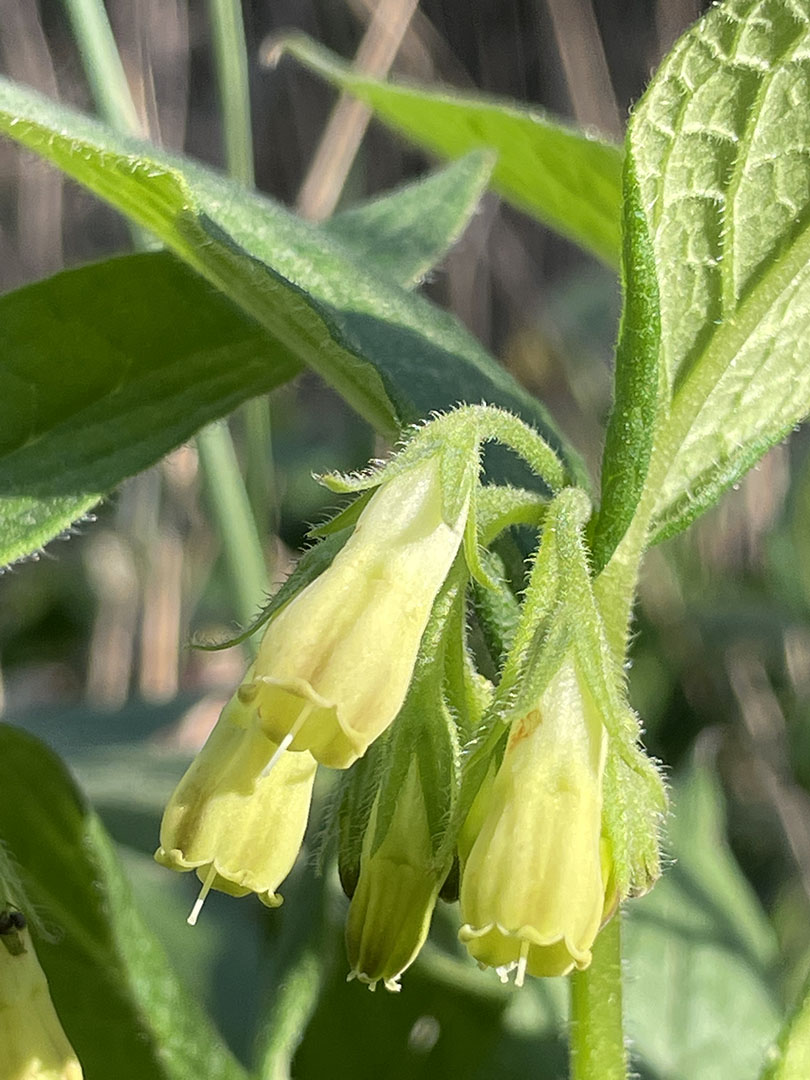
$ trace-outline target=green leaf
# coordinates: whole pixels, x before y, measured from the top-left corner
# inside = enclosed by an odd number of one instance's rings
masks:
[[[155,253],[125,257],[59,274],[0,298],[0,386],[8,413],[0,443],[0,566],[38,549],[78,519],[122,480],[150,465],[205,424],[224,415],[246,399],[266,392],[295,375],[301,365],[252,321],[169,254]],[[490,171],[490,161],[479,153],[400,190],[338,216],[324,226],[369,265],[375,265],[393,281],[407,286],[452,244],[473,211]],[[151,410],[153,424],[144,431],[144,410]],[[69,382],[57,376],[68,369],[72,374]]]
[[[0,80],[0,129],[48,159],[154,233],[268,333],[275,355],[311,365],[379,430],[392,437],[405,425],[461,399],[500,402],[544,430],[556,447],[561,444],[542,406],[523,390],[450,315],[386,282],[378,272],[353,261],[348,248],[270,202],[186,160],[173,158],[148,144],[117,135],[101,125],[13,83]],[[29,541],[12,534],[5,538],[9,550],[33,549],[64,525],[70,513],[87,507],[101,488],[96,479],[97,460],[83,451],[81,437],[64,441],[62,459],[71,478],[69,489],[57,476],[46,495],[61,498],[44,508],[25,499],[15,508],[19,525],[32,525]],[[133,427],[142,441],[167,418],[154,408],[141,410]],[[67,379],[61,370],[61,353],[54,357],[51,378],[56,393]],[[120,442],[117,418],[104,432],[111,450]],[[0,407],[0,427],[15,420]],[[73,457],[84,458],[85,468],[72,472]],[[10,376],[18,405],[25,393]],[[196,318],[198,303],[188,310],[188,319]],[[0,491],[6,482],[0,466]],[[64,495],[82,496],[68,503]]]
[[[490,148],[499,153],[491,184],[502,196],[614,266],[619,260],[622,149],[590,134],[549,119],[541,110],[494,99],[378,81],[355,72],[348,64],[304,35],[289,35],[272,48],[275,57],[285,50],[329,81],[370,105],[381,119],[422,146],[447,157],[456,157],[476,148]]]
[[[224,414],[249,397],[265,392],[297,373],[298,364],[254,323],[169,254],[154,253],[121,258],[63,273],[0,298],[0,563],[9,563],[37,549],[67,527],[123,479],[149,466],[208,422]]]
[[[765,1050],[778,1031],[779,1014],[772,984],[777,954],[775,936],[756,897],[742,875],[725,842],[725,819],[722,795],[711,771],[705,766],[695,768],[674,787],[671,832],[673,863],[649,895],[628,905],[629,914],[625,943],[631,977],[625,981],[626,1013],[629,1019],[628,1033],[635,1050],[654,1075],[673,1080],[737,1080],[755,1076]]]
[[[593,540],[593,572],[598,573],[608,562],[631,520],[643,493],[656,430],[660,403],[666,392],[659,371],[660,323],[658,292],[653,255],[639,193],[632,156],[628,155],[625,165],[624,187],[623,276],[624,304],[616,353],[614,401],[607,429],[601,481],[602,501]]]
[[[629,137],[657,267],[661,306],[662,363],[672,397],[671,416],[661,439],[653,538],[659,540],[682,529],[810,411],[810,371],[804,355],[810,312],[810,75],[806,60],[810,39],[810,6],[806,0],[733,0],[713,8],[679,41],[658,72],[632,120]]]
[[[35,935],[36,945],[60,1019],[82,1063],[86,1080],[145,1080],[190,1080],[202,1076],[218,1080],[245,1080],[245,1074],[221,1042],[207,1019],[176,981],[148,927],[135,910],[113,848],[97,817],[89,810],[61,762],[36,739],[4,723],[0,727],[0,832],[22,875],[26,889],[47,932]]]
[[[389,280],[406,287],[418,284],[429,270],[438,263],[447,251],[461,236],[487,187],[494,164],[494,155],[486,152],[473,152],[455,162],[393,192],[344,211],[323,224],[322,228],[333,238],[350,247],[352,257],[368,269],[377,271]]]

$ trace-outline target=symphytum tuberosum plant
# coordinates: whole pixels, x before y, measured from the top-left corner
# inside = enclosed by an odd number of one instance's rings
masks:
[[[474,995],[509,994],[479,962],[549,1009],[544,980],[570,975],[570,1076],[576,1080],[613,1080],[629,1074],[622,1011],[621,915],[660,878],[669,800],[659,767],[642,749],[640,721],[628,703],[625,673],[640,565],[648,548],[683,531],[810,412],[810,2],[806,0],[725,0],[676,42],[631,115],[623,149],[519,106],[371,80],[302,36],[273,42],[272,61],[288,52],[422,146],[458,161],[424,181],[315,227],[254,192],[231,154],[232,180],[137,139],[113,44],[87,5],[69,4],[105,125],[8,81],[0,82],[0,131],[126,214],[142,252],[62,273],[0,300],[0,555],[5,564],[25,558],[71,527],[115,487],[199,432],[200,459],[213,475],[229,448],[227,429],[204,427],[311,367],[385,440],[391,452],[359,474],[321,476],[328,489],[349,497],[254,624],[252,660],[204,747],[177,784],[164,813],[156,859],[170,869],[196,871],[201,889],[187,921],[197,923],[211,889],[277,907],[305,835],[317,773],[325,780],[319,881],[297,895],[306,912],[335,905],[334,862],[344,891],[349,978],[396,991],[425,944],[435,908],[458,935],[440,959]],[[47,1078],[240,1078],[247,1075],[179,983],[130,896],[107,835],[51,752],[8,724],[0,732],[0,1080]],[[547,412],[455,320],[412,289],[458,236],[485,185],[620,271],[624,295],[600,482],[594,482]],[[284,925],[293,962],[276,970],[254,1077],[309,1076],[294,1055],[325,988],[317,915]],[[637,1037],[635,1067],[646,1076],[739,1077],[709,1000],[698,1036],[679,1071],[669,1071],[654,1037]],[[768,1051],[772,1027],[745,1066],[775,1080],[810,1078],[810,998]],[[220,520],[242,616],[262,602],[255,537],[230,530],[245,507],[237,476]],[[694,881],[713,858],[735,882],[728,855],[695,832]],[[517,581],[498,544],[519,525],[527,559]],[[697,779],[680,823],[703,820]],[[531,1075],[557,1075],[537,1040]],[[222,42],[231,4],[214,4]],[[663,1017],[667,987],[647,995]],[[505,1063],[485,1075],[516,1075]],[[365,994],[356,1009],[381,1008]]]

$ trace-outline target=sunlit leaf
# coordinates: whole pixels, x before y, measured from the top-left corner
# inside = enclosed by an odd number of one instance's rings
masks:
[[[270,202],[189,161],[170,157],[150,145],[115,134],[102,125],[5,80],[0,83],[0,129],[47,158],[155,234],[248,317],[235,336],[246,345],[240,361],[253,365],[258,393],[280,379],[291,374],[291,364],[308,363],[328,381],[376,428],[392,438],[404,425],[462,400],[497,402],[511,408],[546,431],[554,445],[561,445],[542,406],[519,386],[451,316],[391,283],[372,259],[354,260],[349,233],[357,233],[357,221],[342,224],[343,238],[336,240]],[[102,363],[98,363],[93,326],[82,326],[80,304],[70,339],[64,340],[74,362],[68,367],[50,339],[44,352],[34,336],[31,356],[26,351],[33,323],[26,315],[25,330],[0,377],[7,390],[0,398],[0,419],[11,464],[7,475],[0,460],[0,493],[13,497],[3,544],[11,558],[35,549],[81,513],[118,480],[157,459],[172,443],[161,432],[174,430],[174,444],[187,437],[197,420],[230,409],[247,394],[233,390],[239,371],[226,372],[223,400],[216,406],[210,352],[194,359],[208,368],[199,399],[186,371],[184,403],[177,394],[183,380],[178,369],[169,372],[166,403],[160,401],[162,373],[154,378],[145,398],[131,380],[128,357],[111,357],[109,338],[117,334],[109,320],[100,327]],[[48,401],[63,399],[69,411],[76,400],[96,411],[90,416],[50,409],[54,438],[41,456],[33,441],[42,434],[38,397],[44,385]],[[188,357],[188,343],[178,331],[174,355],[170,330],[135,367]],[[208,301],[211,291],[186,277],[184,287],[196,293],[175,305],[181,330]],[[408,281],[424,264],[429,246],[422,240],[406,255]],[[470,186],[460,208],[456,203],[446,223],[451,238],[469,207]],[[484,162],[468,164],[467,182],[477,191]],[[47,449],[61,464],[42,480]],[[229,304],[211,299],[212,311],[235,317]],[[84,420],[100,424],[92,440],[83,436]],[[164,332],[172,311],[166,303],[156,326]],[[391,220],[377,210],[378,225],[391,235]],[[126,296],[107,296],[105,306],[126,303]],[[106,458],[124,465],[113,477]],[[66,422],[65,439],[57,438],[59,423]],[[263,327],[265,338],[257,338],[253,322]]]
[[[810,410],[810,370],[804,353],[810,313],[810,10],[807,0],[730,0],[711,9],[677,44],[659,70],[631,121],[630,142],[657,267],[661,316],[661,360],[672,397],[671,415],[661,436],[654,528],[656,540],[675,533],[708,506],[771,446],[785,436]]]
[[[498,152],[493,174],[493,187],[514,204],[584,246],[610,264],[619,262],[622,151],[618,146],[554,120],[539,109],[477,95],[464,94],[445,88],[435,89],[375,80],[356,72],[340,58],[303,35],[290,35],[277,42],[274,52],[288,51],[316,72],[373,107],[378,117],[422,146],[452,158],[476,148],[489,148]]]

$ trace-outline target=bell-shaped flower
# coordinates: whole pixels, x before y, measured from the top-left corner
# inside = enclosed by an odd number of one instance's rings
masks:
[[[46,977],[40,965],[24,920],[16,910],[11,913],[7,910],[0,911],[0,1076],[5,1080],[82,1080],[82,1069],[62,1027],[51,998]],[[18,918],[9,920],[10,914]]]
[[[351,979],[357,978],[374,988],[381,980],[389,991],[399,991],[399,977],[413,962],[425,941],[438,895],[449,867],[438,868],[430,839],[426,810],[420,784],[417,765],[414,760],[399,794],[388,831],[375,850],[378,803],[373,807],[363,842],[358,882],[349,909],[346,927],[346,939]]]
[[[469,500],[467,496],[458,519],[449,523],[444,518],[440,454],[434,454],[384,478],[360,515],[350,538],[327,569],[288,603],[269,625],[261,644],[252,678],[247,678],[238,692],[242,701],[258,711],[262,728],[272,740],[295,751],[308,750],[320,763],[337,768],[348,768],[391,723],[405,700],[421,639],[437,595],[449,571],[461,543]]]
[[[278,907],[283,901],[276,891],[293,866],[301,846],[307,822],[316,767],[312,755],[281,753],[259,724],[255,712],[243,705],[236,693],[225,708],[209,738],[181,780],[165,809],[160,832],[160,846],[154,858],[167,867],[181,871],[195,870],[204,887],[188,922],[193,924],[210,887],[238,897],[254,891],[268,907]]]
[[[570,655],[557,671],[534,706],[513,722],[504,756],[489,793],[485,813],[478,808],[481,824],[462,870],[460,902],[463,925],[459,935],[472,956],[482,964],[495,967],[504,980],[508,972],[517,967],[516,982],[521,985],[526,973],[550,977],[589,966],[594,939],[616,902],[608,847],[602,836],[602,782],[608,738],[599,713]]]

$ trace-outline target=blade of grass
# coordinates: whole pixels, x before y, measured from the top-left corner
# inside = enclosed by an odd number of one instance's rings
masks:
[[[130,90],[103,0],[63,0],[95,104],[100,114],[113,128],[137,136],[143,137],[144,133]]]
[[[227,172],[233,179],[252,189],[255,185],[255,178],[247,47],[240,0],[209,0],[208,7],[211,26]],[[249,401],[242,408],[245,433],[247,497],[257,531],[260,537],[268,528],[274,509],[274,495],[275,487],[272,462],[272,433],[267,399],[263,396]],[[265,573],[265,589],[269,575]]]
[[[145,135],[130,89],[103,0],[63,0],[80,55],[84,72],[89,84],[92,97],[100,116],[116,130],[138,137]],[[128,220],[127,224],[135,251],[142,251],[154,246],[154,240],[146,230]]]
[[[249,622],[267,593],[268,577],[257,529],[237,460],[230,432],[226,424],[217,424],[203,431],[197,439],[201,464],[213,514],[224,549],[235,602],[235,614],[242,622]],[[64,0],[97,108],[111,126],[120,132],[136,135],[142,134],[137,113],[107,14],[102,0]],[[233,27],[225,17],[228,4],[222,1],[223,17],[215,22],[224,35],[217,47],[217,57],[231,42]],[[249,105],[246,121],[234,122],[244,160],[245,122],[249,134]],[[236,87],[246,86],[246,61],[244,57],[244,36],[242,31],[242,62],[237,53],[235,64],[245,70],[240,84],[236,79]],[[140,229],[132,234],[136,247],[144,247],[145,234]],[[224,80],[229,86],[234,74],[229,67]],[[252,159],[249,178],[252,183]]]
[[[258,536],[230,434],[224,424],[215,424],[201,430],[197,437],[197,444],[211,508],[223,546],[223,551],[232,585],[235,614],[242,625],[249,626],[266,597],[267,577],[262,549]]]
[[[236,0],[209,0],[208,5],[212,33],[227,170],[230,176],[251,189],[255,182],[247,51],[241,4]]]

